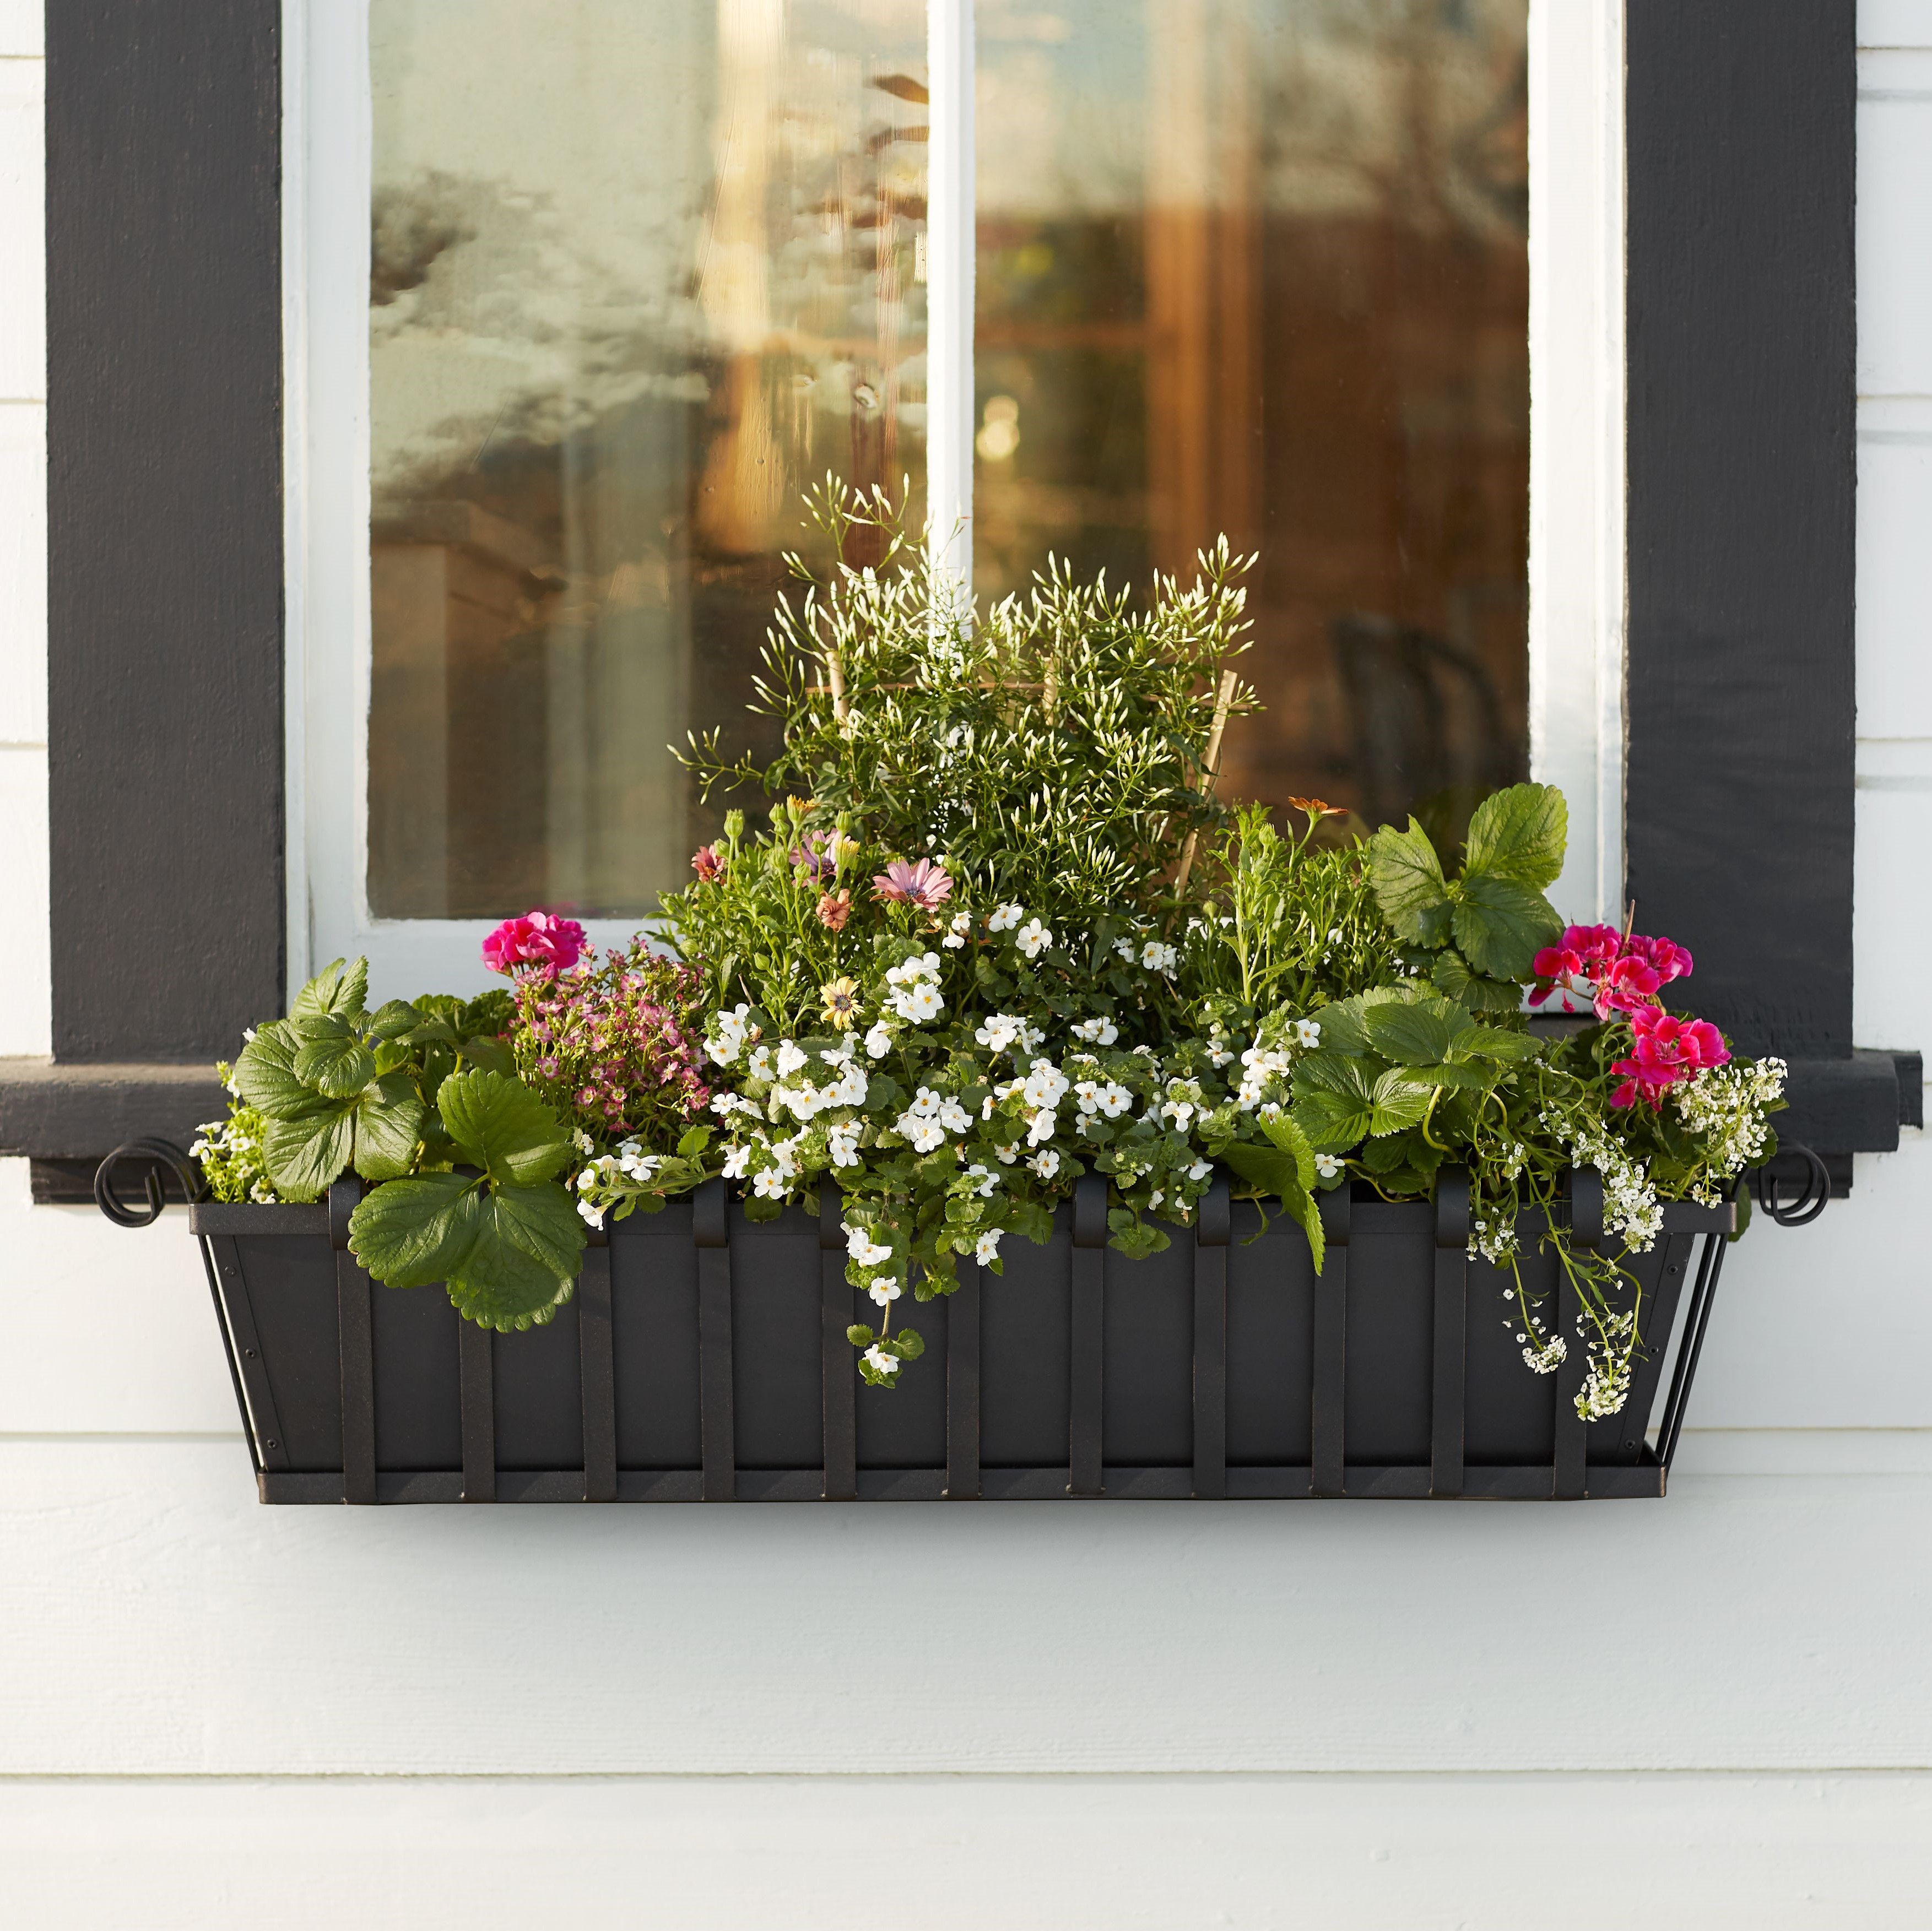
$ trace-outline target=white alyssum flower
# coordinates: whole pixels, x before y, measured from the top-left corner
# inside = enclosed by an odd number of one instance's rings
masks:
[[[1015,943],[1029,960],[1036,958],[1053,944],[1054,934],[1036,916],[1016,933]]]
[[[1712,1167],[1726,1178],[1761,1161],[1768,1136],[1768,1110],[1782,1095],[1788,1069],[1782,1059],[1768,1058],[1752,1063],[1733,1062],[1722,1067],[1707,1069],[1670,1089],[1670,1098],[1692,1131],[1706,1141]]]
[[[1089,1043],[1104,1047],[1113,1045],[1119,1037],[1118,1028],[1111,1018],[1102,1016],[1088,1019],[1075,1024],[1071,1029],[1074,1036]]]
[[[988,919],[988,931],[996,933],[1016,928],[1027,916],[1023,907],[1017,904],[1006,904],[998,907]]]
[[[1178,966],[1178,952],[1173,946],[1150,940],[1142,947],[1139,961],[1145,970],[1165,976],[1172,976]]]
[[[866,1363],[877,1372],[889,1376],[897,1373],[901,1364],[897,1357],[884,1352],[878,1345],[875,1344],[866,1350],[862,1357]]]

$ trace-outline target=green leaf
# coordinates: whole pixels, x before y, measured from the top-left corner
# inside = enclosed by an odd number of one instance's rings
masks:
[[[1372,1096],[1374,1069],[1368,1060],[1324,1051],[1304,1056],[1294,1065],[1292,1076],[1298,1099],[1306,1091],[1312,1090],[1339,1095],[1367,1102]]]
[[[1319,1150],[1340,1151],[1354,1147],[1369,1135],[1373,1120],[1373,1108],[1365,1100],[1353,1100],[1344,1096],[1318,1091],[1298,1096],[1292,1110],[1294,1119],[1312,1146]]]
[[[354,1157],[356,1171],[370,1182],[386,1182],[404,1177],[410,1171],[425,1121],[425,1110],[409,1076],[399,1072],[385,1075],[356,1109]]]
[[[1400,1132],[1419,1123],[1428,1110],[1430,1089],[1415,1085],[1407,1080],[1400,1068],[1383,1074],[1375,1083],[1370,1135],[1378,1138]]]
[[[1459,1045],[1461,1051],[1512,1063],[1536,1057],[1542,1050],[1542,1042],[1529,1033],[1510,1031],[1503,1028],[1484,1025],[1478,1027]]]
[[[467,1160],[488,1172],[494,1181],[528,1186],[551,1180],[570,1162],[571,1149],[568,1135],[552,1109],[515,1079],[492,1072],[459,1073],[443,1082],[436,1103],[446,1129]]]
[[[392,1288],[412,1288],[444,1282],[461,1263],[473,1243],[483,1216],[480,1183],[472,1177],[448,1173],[396,1180],[377,1187],[359,1203],[350,1217],[350,1250],[373,1278]]]
[[[1466,877],[1458,884],[1453,925],[1456,940],[1468,961],[1480,971],[1500,979],[1520,979],[1528,977],[1536,951],[1561,936],[1562,922],[1544,895],[1530,886],[1500,875],[1479,874]]]
[[[327,1014],[359,1015],[364,1009],[367,994],[368,961],[360,957],[347,968],[341,958],[333,961],[305,985],[291,1005],[289,1017],[300,1018]]]
[[[1439,910],[1447,902],[1447,892],[1440,861],[1429,836],[1412,816],[1405,832],[1386,826],[1376,832],[1369,844],[1370,883],[1385,918],[1400,936],[1412,942],[1424,940],[1426,931],[1438,934],[1430,943],[1439,943]]]
[[[1288,1188],[1300,1186],[1298,1162],[1291,1153],[1277,1147],[1244,1142],[1232,1142],[1222,1150],[1220,1157],[1239,1177],[1267,1196],[1281,1197]]]
[[[1405,1066],[1395,1069],[1400,1079],[1426,1088],[1451,1087],[1479,1091],[1489,1090],[1501,1076],[1501,1069],[1492,1066],[1486,1068],[1466,1064],[1447,1063],[1423,1066]]]
[[[1366,1031],[1376,1051],[1389,1060],[1424,1063],[1442,1061],[1448,1057],[1465,1023],[1459,1013],[1452,1019],[1450,1009],[1438,1001],[1426,1005],[1408,1006],[1386,1003],[1369,1007],[1364,1015]]]
[[[452,1300],[466,1318],[495,1328],[524,1325],[545,1314],[567,1297],[586,1242],[585,1225],[562,1186],[549,1182],[541,1185],[500,1186],[483,1196],[473,1240],[447,1281]]]
[[[1325,1235],[1321,1219],[1318,1199],[1308,1189],[1298,1186],[1283,1193],[1283,1205],[1301,1228],[1309,1243],[1316,1274],[1320,1276],[1325,1262]]]
[[[472,1068],[506,1076],[514,1076],[515,1063],[510,1048],[502,1041],[492,1037],[477,1036],[464,1040],[460,1048],[466,1064]]]
[[[310,1095],[305,1109],[268,1118],[263,1135],[262,1153],[276,1191],[285,1200],[304,1202],[319,1197],[348,1166],[354,1144],[354,1102],[327,1100]]]
[[[1296,1180],[1304,1190],[1312,1191],[1317,1181],[1313,1150],[1305,1133],[1289,1114],[1279,1114],[1262,1121],[1263,1130],[1276,1147],[1293,1159]]]
[[[310,1017],[292,1023],[301,1042],[296,1053],[293,1069],[297,1080],[332,1099],[350,1099],[359,1094],[376,1076],[375,1056],[364,1045],[346,1018],[334,1014]]]
[[[416,1027],[418,1015],[415,1007],[405,1001],[394,1000],[386,1003],[368,1021],[364,1030],[364,1037],[373,1042],[401,1039]]]
[[[1552,786],[1523,783],[1495,793],[1478,807],[1472,817],[1466,850],[1464,877],[1478,872],[1510,879],[1538,889],[1552,885],[1562,871],[1567,841],[1567,803],[1561,790]]]
[[[304,1108],[314,1096],[293,1072],[297,1042],[285,1023],[278,1021],[261,1026],[244,1048],[235,1066],[235,1081],[245,1103],[272,1119],[290,1110]]]
[[[694,1159],[702,1154],[708,1147],[712,1136],[712,1129],[707,1126],[697,1125],[687,1129],[677,1142],[676,1151],[679,1157],[687,1159]]]

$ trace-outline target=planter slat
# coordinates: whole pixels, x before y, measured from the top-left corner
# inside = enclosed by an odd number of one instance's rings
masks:
[[[854,1291],[847,1278],[847,1248],[841,1222],[840,1195],[834,1186],[821,1189],[819,1228],[822,1304],[820,1369],[824,1470],[821,1494],[826,1501],[856,1500],[856,1366],[848,1331],[854,1321]]]
[[[1078,1182],[1076,1189],[1070,1319],[1070,1493],[1091,1498],[1102,1494],[1102,1429],[1104,1411],[1105,1296],[1107,1183],[1102,1177],[1090,1175]]]
[[[584,1453],[583,1500],[605,1503],[616,1500],[617,1454],[612,1331],[611,1259],[608,1244],[594,1243],[586,1251],[577,1294]]]
[[[1217,1180],[1199,1206],[1194,1261],[1192,1495],[1203,1499],[1221,1499],[1226,1494],[1227,1285],[1231,1205],[1227,1183]]]
[[[1000,1275],[965,1264],[953,1295],[900,1307],[928,1344],[890,1390],[861,1385],[845,1331],[855,1312],[836,1213],[748,1222],[718,1185],[592,1241],[575,1294],[544,1327],[496,1335],[460,1322],[440,1291],[374,1288],[345,1248],[352,1188],[323,1209],[196,1207],[190,1223],[202,1238],[264,1501],[876,1501],[1464,1497],[1503,1500],[1661,1495],[1730,1210],[1672,1207],[1655,1250],[1625,1263],[1641,1284],[1646,1337],[1625,1414],[1586,1426],[1568,1401],[1582,1373],[1574,1298],[1524,1216],[1524,1284],[1572,1344],[1565,1374],[1529,1373],[1504,1275],[1466,1255],[1468,1195],[1461,1176],[1448,1174],[1432,1205],[1323,1197],[1329,1261],[1318,1278],[1298,1228],[1216,1190],[1164,1253],[1134,1262],[1106,1248],[1105,1196],[1096,1189],[1061,1210],[1048,1244],[1010,1242]],[[1644,1433],[1685,1301],[1660,1454]],[[1587,1180],[1574,1194],[1579,1233],[1596,1230],[1600,1209]],[[1697,1289],[1684,1292],[1701,1241]]]

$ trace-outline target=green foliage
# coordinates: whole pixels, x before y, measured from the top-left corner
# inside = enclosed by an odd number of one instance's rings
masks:
[[[394,1181],[374,1191],[356,1207],[350,1221],[350,1250],[375,1279],[398,1288],[443,1282],[459,1312],[480,1324],[505,1330],[547,1322],[569,1295],[586,1238],[582,1220],[556,1177],[572,1159],[568,1134],[553,1111],[512,1077],[481,1071],[453,1074],[441,1084],[436,1102],[446,1135],[466,1171],[437,1172]]]
[[[1527,979],[1536,952],[1561,935],[1562,922],[1544,893],[1561,872],[1567,832],[1567,808],[1561,793],[1552,787],[1522,784],[1492,795],[1473,814],[1462,871],[1448,880],[1433,844],[1414,818],[1402,832],[1385,826],[1370,841],[1370,879],[1390,927],[1412,949],[1410,964],[1429,973],[1439,991],[1476,1010],[1508,1010],[1520,1002],[1510,982]]]
[[[279,1200],[269,1175],[262,1148],[267,1123],[260,1112],[240,1099],[234,1083],[234,1069],[226,1062],[219,1062],[215,1071],[232,1096],[230,1112],[225,1119],[202,1125],[189,1151],[199,1164],[213,1198],[223,1203],[269,1204]]]
[[[808,505],[836,556],[849,553],[854,529],[869,531],[886,559],[878,568],[838,565],[822,583],[790,559],[807,589],[782,604],[768,640],[758,706],[783,722],[784,749],[764,768],[721,754],[715,734],[689,754],[706,785],[756,782],[772,796],[808,796],[871,848],[903,857],[944,853],[954,877],[985,901],[1018,901],[1059,929],[1106,910],[1152,919],[1163,915],[1189,837],[1222,817],[1204,767],[1224,673],[1249,646],[1242,577],[1253,560],[1234,558],[1225,541],[1201,558],[1196,583],[1156,576],[1144,608],[1126,587],[1081,583],[1057,562],[1024,598],[1010,598],[974,618],[957,582],[935,565],[882,499],[847,494],[828,484]],[[1236,679],[1224,715],[1237,718],[1256,708],[1252,691]]]

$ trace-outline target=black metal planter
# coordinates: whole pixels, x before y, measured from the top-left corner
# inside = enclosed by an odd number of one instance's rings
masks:
[[[1466,1258],[1467,1182],[1447,1178],[1432,1207],[1327,1195],[1329,1261],[1318,1279],[1298,1230],[1216,1189],[1165,1254],[1133,1262],[1106,1249],[1104,1183],[1085,1181],[1045,1248],[1009,1240],[1002,1276],[969,1267],[950,1298],[899,1307],[928,1344],[890,1391],[862,1384],[844,1330],[871,1303],[855,1306],[837,1211],[749,1223],[717,1182],[656,1216],[634,1215],[591,1247],[575,1294],[548,1327],[499,1336],[460,1321],[442,1292],[374,1285],[346,1248],[352,1183],[314,1207],[193,1206],[262,1501],[273,1503],[1430,1498],[1562,1499],[1662,1495],[1733,1210],[1672,1205],[1652,1252],[1634,1259],[1649,1348],[1621,1415],[1586,1425],[1572,1405],[1584,1369],[1574,1301],[1553,1257],[1530,1254],[1523,1270],[1573,1344],[1556,1375],[1526,1370],[1497,1273]],[[1601,1181],[1586,1171],[1572,1186],[1574,1232],[1601,1231]],[[1656,1448],[1646,1437],[1673,1332],[1682,1332]],[[1688,1308],[1683,1290],[1702,1241]]]

